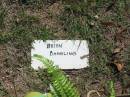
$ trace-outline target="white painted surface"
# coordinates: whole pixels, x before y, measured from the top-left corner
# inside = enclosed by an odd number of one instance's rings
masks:
[[[82,59],[81,60],[81,56],[88,55],[89,53],[89,51],[87,41],[83,40],[48,40],[44,41],[40,40],[35,40],[32,45],[33,45],[34,48],[31,51],[31,56],[33,56],[33,54],[38,54],[42,55],[47,58],[53,61],[54,61],[55,65],[57,65],[60,67],[58,68],[65,69],[80,69],[88,66],[89,65],[88,62],[88,58],[86,57]],[[35,69],[37,70],[39,67],[42,67],[42,63],[34,59],[32,59],[32,63],[31,66]],[[50,55],[50,52],[59,52],[57,53],[59,54],[55,55],[51,53]],[[48,46],[49,44],[53,45],[53,47],[47,48],[47,44]],[[55,46],[58,45],[57,47]],[[68,53],[70,52],[71,54]],[[62,53],[63,55],[60,54]],[[43,68],[45,68],[44,66]]]

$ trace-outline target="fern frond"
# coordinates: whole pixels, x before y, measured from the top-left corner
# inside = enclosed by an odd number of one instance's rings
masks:
[[[49,73],[51,76],[51,84],[54,89],[57,96],[60,97],[80,97],[79,92],[77,90],[67,77],[64,73],[64,72],[59,69],[58,67],[54,66],[54,62],[40,55],[36,54],[33,56],[33,57],[42,62],[47,68],[48,75]]]

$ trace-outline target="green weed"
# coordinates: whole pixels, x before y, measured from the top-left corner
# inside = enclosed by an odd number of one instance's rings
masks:
[[[5,25],[4,23],[5,19],[5,17],[7,14],[7,13],[6,9],[2,8],[0,8],[0,29],[3,29]]]
[[[10,97],[6,95],[8,95],[8,94],[7,90],[3,87],[2,83],[0,81],[0,97],[5,97],[3,96]]]
[[[110,95],[109,97],[116,97],[115,92],[114,86],[114,82],[113,81],[109,81],[109,83]]]

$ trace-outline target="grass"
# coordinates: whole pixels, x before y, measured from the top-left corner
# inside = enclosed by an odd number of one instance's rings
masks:
[[[34,71],[30,71],[30,63],[25,62],[21,63],[21,60],[25,60],[29,62],[30,62],[30,57],[28,60],[27,55],[29,53],[32,41],[36,39],[46,40],[48,39],[52,39],[53,35],[54,34],[50,32],[52,31],[39,23],[40,19],[36,16],[28,15],[22,10],[18,10],[17,15],[16,17],[13,17],[11,22],[12,24],[10,28],[9,30],[8,28],[8,32],[2,33],[0,33],[0,44],[3,45],[8,45],[8,51],[11,47],[12,44],[14,50],[22,49],[20,50],[25,49],[22,51],[20,51],[21,53],[24,52],[25,56],[22,57],[23,59],[20,58],[19,64],[17,63],[12,63],[14,64],[9,63],[9,68],[12,68],[14,72],[17,71],[18,65],[23,69],[27,69],[24,72],[24,74],[27,74],[28,72],[28,75],[30,78],[24,78],[27,80],[26,82],[29,87],[31,84],[31,88],[30,89],[32,90],[36,89],[37,90],[42,90],[41,88],[45,86],[43,85],[42,85],[39,87],[35,86],[40,83],[40,80],[35,77],[36,78],[37,82],[32,80],[31,79],[32,74],[31,76],[30,72],[33,73],[34,73]],[[0,86],[4,88],[0,89],[0,97],[3,97],[4,94],[7,97],[8,97],[8,94],[3,90],[7,87],[3,87],[1,84]],[[10,54],[15,53],[11,51]],[[16,55],[17,56],[19,56],[18,52]],[[9,54],[8,58],[10,56]],[[9,60],[11,59],[6,59]],[[6,29],[5,27],[4,29]],[[10,44],[11,42],[11,46]],[[7,62],[6,64],[8,64]],[[22,75],[21,73],[20,75]],[[21,54],[20,55],[21,57]],[[32,78],[33,79],[34,77]]]
[[[67,32],[70,39],[74,39],[74,37],[81,38],[79,39],[84,39],[88,41],[90,50],[90,54],[92,54],[92,56],[90,56],[90,65],[91,65],[93,70],[92,71],[94,75],[100,74],[99,75],[101,74],[99,73],[108,74],[109,71],[105,64],[110,60],[109,57],[112,52],[113,47],[113,43],[108,41],[104,38],[103,33],[104,35],[104,31],[101,25],[99,24],[98,23],[94,17],[95,16],[75,16],[73,13],[69,14],[70,15],[64,13],[63,17],[61,17],[61,20],[64,21],[64,28],[66,32]],[[91,24],[94,23],[94,25]],[[79,35],[78,37],[76,36]]]
[[[7,14],[7,13],[6,9],[5,9],[1,7],[0,8],[0,29],[3,29],[5,25],[4,26],[5,17]]]
[[[2,83],[0,82],[0,97],[5,97],[6,96],[6,97],[10,97],[6,89],[3,87]],[[8,96],[7,96],[8,95]]]
[[[129,26],[129,22],[126,17],[126,16],[121,14],[125,12],[125,1],[127,0],[121,1],[123,0],[117,0],[116,2],[105,0],[106,1],[100,0],[93,0],[91,3],[91,0],[86,1],[84,0],[75,2],[66,0],[64,3],[65,3],[65,10],[61,16],[61,20],[63,21],[64,27],[65,32],[69,34],[68,35],[69,39],[84,39],[88,41],[90,50],[90,66],[92,69],[92,73],[97,76],[98,73],[100,75],[105,74],[105,75],[110,73],[109,77],[110,76],[111,76],[112,71],[105,65],[110,62],[111,58],[110,56],[112,55],[113,51],[116,46],[115,44],[116,42],[114,39],[115,36],[113,36],[108,39],[103,35],[106,35],[108,33],[112,34],[117,33],[118,28],[114,26],[109,27],[102,25],[101,21],[110,22],[108,21],[113,21],[113,23],[121,25],[123,27],[127,27]],[[103,10],[105,10],[104,12],[103,14]],[[96,17],[94,16],[98,16],[98,18]],[[104,15],[107,14],[109,15]],[[113,3],[113,7],[112,5]]]
[[[40,23],[40,19],[38,17],[34,16],[31,16],[24,13],[26,12],[21,11],[18,13],[18,17],[13,19],[12,22],[13,23],[9,33],[2,34],[0,35],[1,39],[0,37],[0,42],[3,43],[7,42],[11,40],[12,41],[17,41],[18,43],[22,43],[27,42],[25,43],[30,43],[34,40],[39,39],[43,40],[50,39],[53,37],[53,33],[51,33],[51,30],[47,28],[45,27],[47,26],[42,26]]]

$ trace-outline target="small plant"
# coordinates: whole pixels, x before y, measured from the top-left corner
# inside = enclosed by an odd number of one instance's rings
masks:
[[[6,14],[7,14],[5,9],[4,8],[0,8],[0,28],[3,29],[4,25],[5,18]]]
[[[110,81],[109,84],[110,92],[110,96],[108,97],[116,97],[115,94],[114,86],[114,82],[112,81]]]
[[[54,96],[55,97],[80,97],[79,92],[77,90],[69,80],[64,73],[65,72],[63,72],[57,67],[53,65],[54,63],[54,62],[40,55],[35,54],[33,57],[40,61],[47,67],[47,71],[48,73],[51,77],[51,83],[50,83],[52,88],[50,89],[53,91],[51,91]]]

